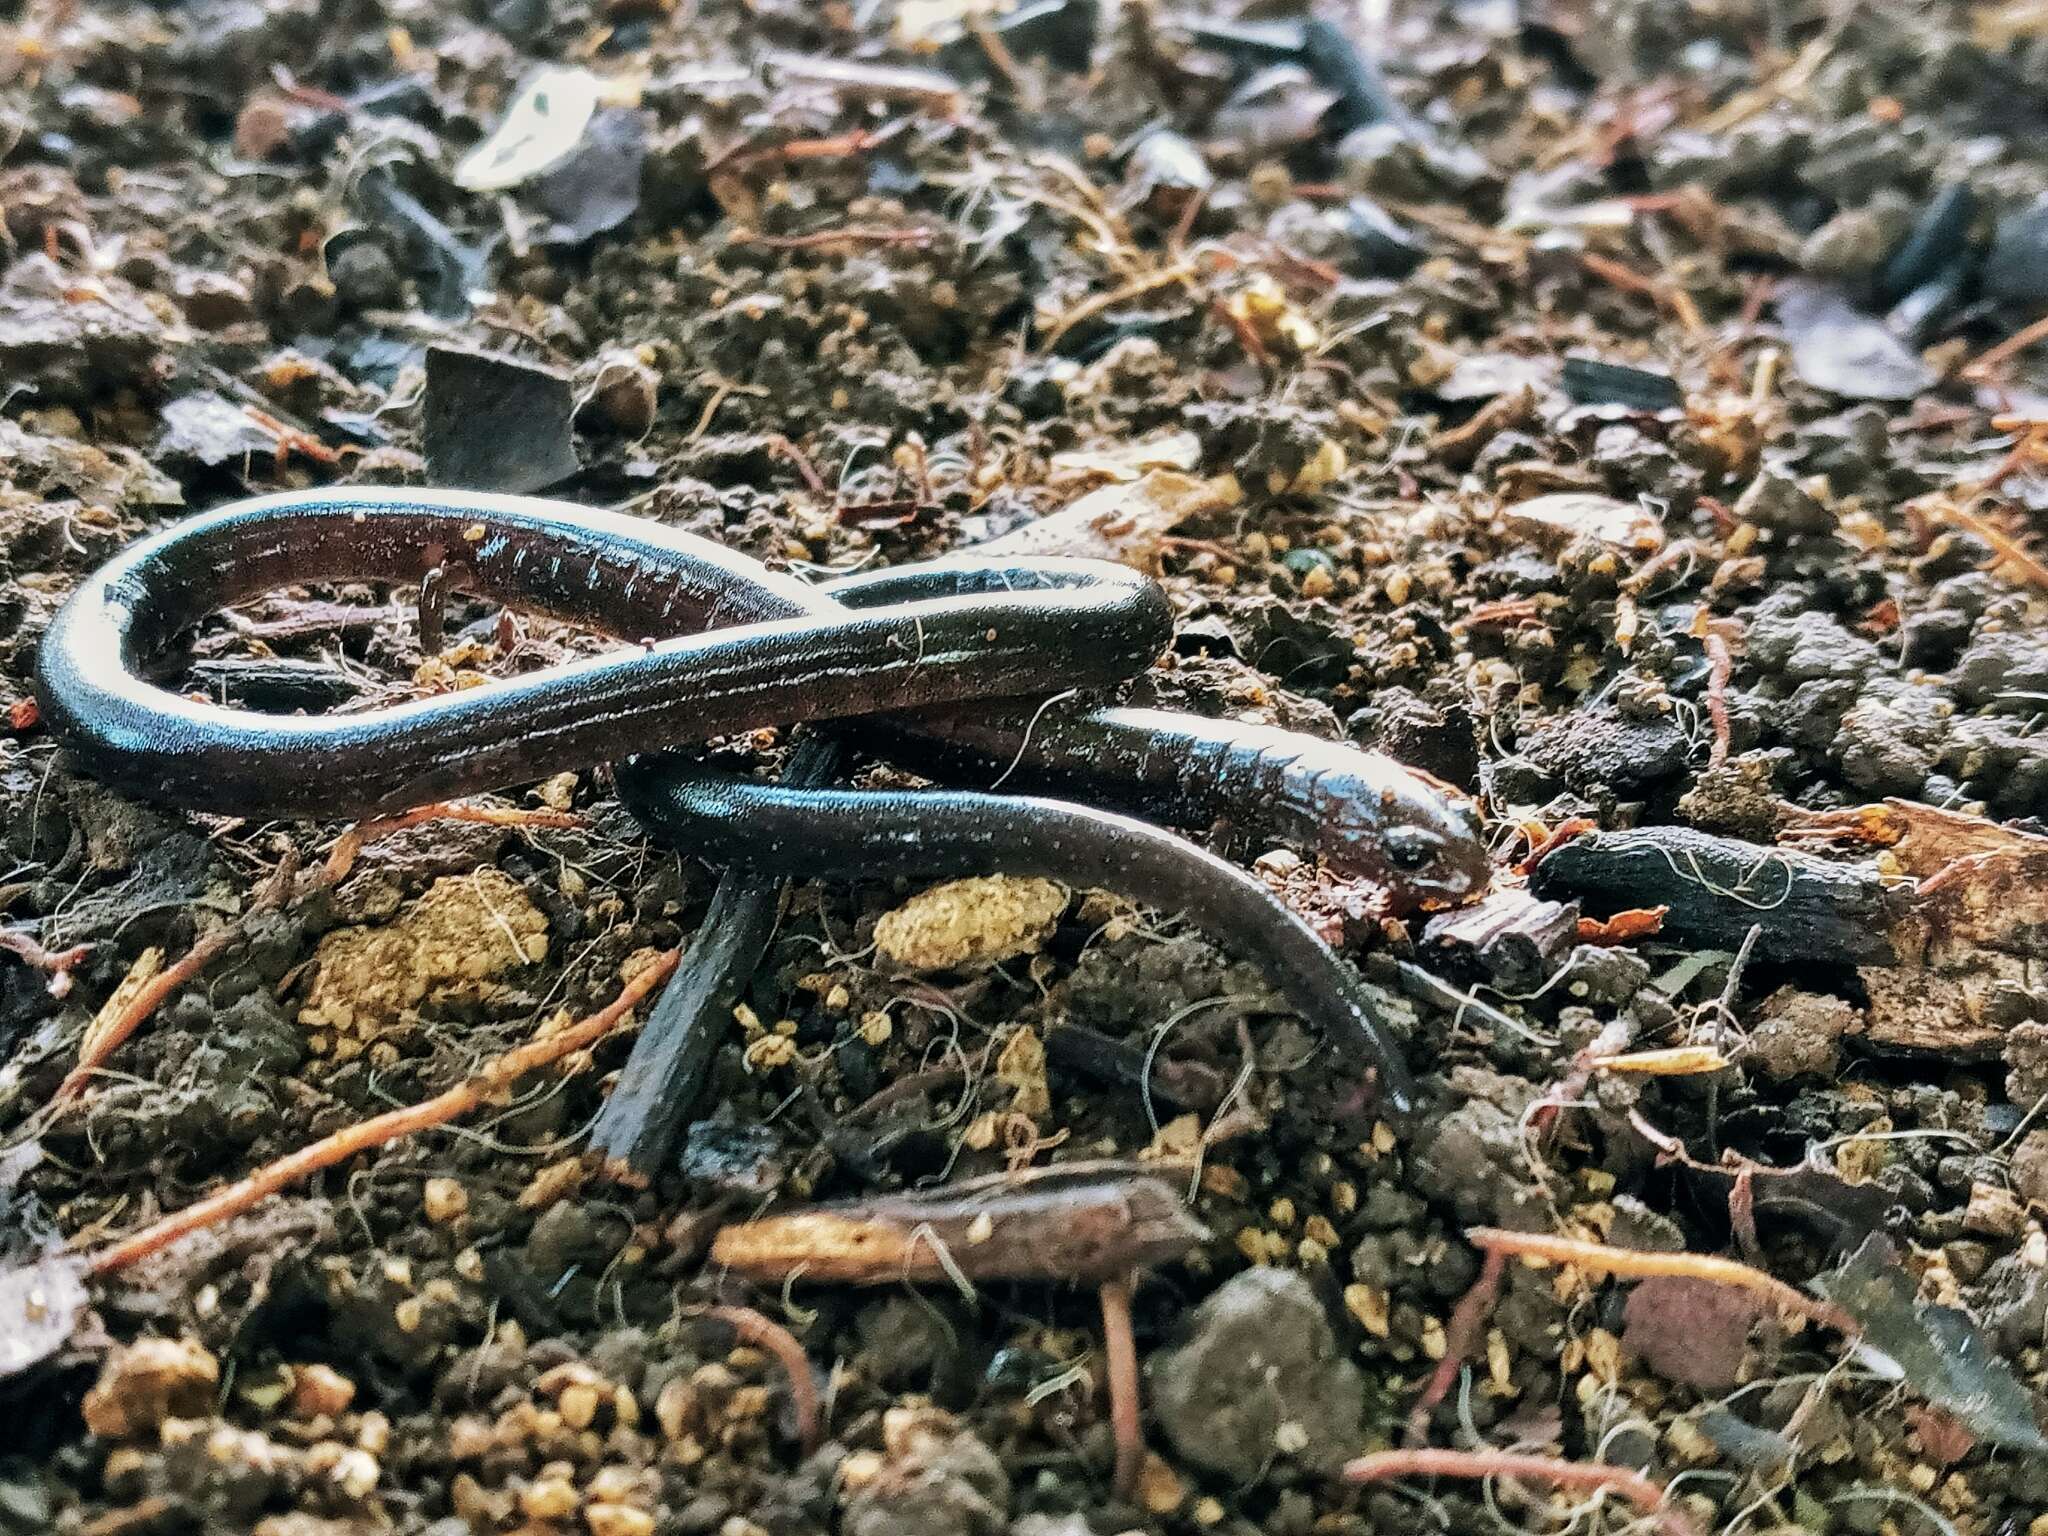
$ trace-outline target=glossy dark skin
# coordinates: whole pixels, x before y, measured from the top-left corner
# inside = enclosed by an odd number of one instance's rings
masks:
[[[1218,820],[1234,821],[1269,840],[1296,844],[1321,856],[1336,873],[1378,883],[1402,911],[1423,900],[1459,901],[1484,887],[1492,875],[1475,810],[1460,792],[1383,755],[1296,732],[1171,711],[1097,706],[1071,695],[1080,685],[1070,676],[1062,696],[1043,701],[986,700],[969,707],[920,711],[886,736],[890,754],[954,777],[973,770],[987,787],[1044,789],[1178,825],[1199,826]],[[953,566],[936,564],[835,581],[824,589],[842,604],[859,607],[943,591]]]
[[[1329,1031],[1341,1051],[1377,1067],[1380,1105],[1395,1116],[1413,1109],[1413,1082],[1354,973],[1265,886],[1236,866],[1149,823],[1067,802],[965,791],[798,790],[724,776],[675,772],[668,759],[633,758],[618,769],[619,792],[640,820],[677,845],[770,873],[799,876],[823,869],[857,870],[867,876],[962,877],[993,870],[1115,890],[1146,904],[1183,912],[1220,942],[1255,960],[1291,1005]]]
[[[711,543],[627,517],[521,497],[360,490],[264,497],[189,520],[126,551],[85,583],[48,628],[38,655],[38,691],[46,723],[100,779],[139,796],[245,817],[363,817],[761,726],[858,717],[941,758],[969,754],[1013,773],[1176,822],[1223,818],[1320,851],[1340,870],[1377,879],[1401,902],[1462,897],[1484,884],[1487,865],[1469,805],[1386,758],[1315,738],[1162,712],[1037,702],[1118,682],[1146,668],[1171,636],[1171,611],[1156,585],[1119,567],[1084,561],[941,562],[812,588]],[[637,764],[622,776],[648,819],[735,860],[780,870],[957,874],[998,868],[1117,888],[1152,904],[1191,912],[1222,938],[1251,948],[1290,999],[1379,1064],[1391,1107],[1406,1104],[1406,1078],[1351,975],[1303,925],[1244,872],[1144,823],[1062,802],[953,791],[854,797],[848,791],[777,789],[709,778],[666,759]],[[290,718],[197,704],[145,681],[139,673],[204,613],[278,586],[321,580],[429,579],[639,643],[628,649],[467,691],[350,715]]]
[[[520,497],[362,490],[261,497],[192,519],[131,547],[88,579],[53,620],[39,648],[37,689],[46,722],[100,779],[132,793],[205,811],[254,817],[362,817],[586,767],[638,751],[799,720],[834,718],[1119,680],[1148,665],[1172,632],[1165,596],[1136,574],[1091,562],[1047,561],[960,574],[945,596],[850,613],[815,590],[710,542],[627,517]],[[322,580],[419,581],[438,569],[447,584],[642,645],[507,680],[493,686],[344,716],[284,717],[194,703],[146,681],[137,673],[182,631],[211,610],[283,585]]]

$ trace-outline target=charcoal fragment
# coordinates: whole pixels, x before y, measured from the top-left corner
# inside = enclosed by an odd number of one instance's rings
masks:
[[[1649,412],[1683,407],[1683,390],[1673,378],[1659,371],[1576,356],[1565,359],[1562,372],[1563,390],[1578,404],[1618,404]]]
[[[502,356],[434,346],[427,353],[424,429],[425,450],[430,472],[441,483],[459,488],[517,493],[538,491],[578,472],[571,422],[575,401],[569,378],[554,370]]]

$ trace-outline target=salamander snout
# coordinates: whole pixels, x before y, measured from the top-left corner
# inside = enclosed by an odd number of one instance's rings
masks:
[[[1462,794],[1411,773],[1412,782],[1400,784],[1381,804],[1387,820],[1370,842],[1360,839],[1359,854],[1376,845],[1385,881],[1404,897],[1415,901],[1460,902],[1486,889],[1493,875],[1476,810]]]
[[[1471,855],[1476,841],[1458,833],[1448,834],[1420,826],[1403,826],[1389,829],[1383,836],[1387,861],[1395,880],[1418,896],[1444,900],[1460,900],[1478,891],[1487,881],[1491,872],[1481,848],[1476,858]]]

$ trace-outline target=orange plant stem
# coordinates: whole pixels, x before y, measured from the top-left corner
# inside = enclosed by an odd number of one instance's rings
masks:
[[[1468,1229],[1467,1239],[1482,1250],[1542,1260],[1624,1278],[1681,1276],[1763,1293],[1784,1308],[1852,1336],[1861,1335],[1860,1325],[1842,1309],[1814,1298],[1763,1271],[1733,1260],[1681,1252],[1655,1252],[1617,1248],[1589,1241],[1487,1228]]]
[[[123,1043],[174,993],[196,977],[242,933],[241,922],[229,922],[198,939],[182,957],[143,986],[103,1032],[99,1032],[58,1087],[53,1102],[62,1103],[75,1096]]]
[[[356,824],[342,833],[331,850],[322,875],[323,883],[335,884],[346,877],[364,846],[388,834],[430,821],[448,820],[506,826],[553,828],[576,828],[587,824],[586,818],[575,813],[554,810],[467,804],[460,802],[439,802],[422,806],[390,817]]]
[[[606,1008],[554,1033],[504,1053],[464,1082],[420,1104],[393,1110],[348,1127],[264,1167],[201,1200],[90,1255],[88,1266],[92,1274],[110,1273],[147,1258],[183,1236],[239,1214],[277,1192],[341,1162],[356,1154],[449,1122],[501,1094],[520,1077],[591,1046],[614,1028],[643,998],[666,980],[680,960],[680,952],[672,949],[641,969]]]
[[[1133,1287],[1130,1277],[1103,1283],[1100,1288],[1100,1302],[1104,1326],[1108,1388],[1115,1448],[1113,1490],[1117,1498],[1128,1501],[1136,1495],[1144,1454],[1140,1417],[1140,1388],[1131,1313]]]
[[[1639,1472],[1623,1467],[1493,1451],[1411,1448],[1367,1455],[1347,1463],[1342,1472],[1346,1482],[1361,1484],[1415,1476],[1442,1476],[1476,1480],[1498,1476],[1542,1482],[1558,1488],[1615,1492],[1645,1513],[1665,1536],[1698,1536],[1692,1524],[1679,1510],[1664,1505],[1662,1489]]]
[[[822,1405],[807,1355],[798,1340],[784,1327],[752,1308],[733,1305],[714,1305],[703,1308],[700,1315],[714,1318],[731,1326],[743,1341],[763,1348],[776,1357],[787,1376],[797,1421],[799,1443],[806,1457],[816,1451],[822,1439]]]

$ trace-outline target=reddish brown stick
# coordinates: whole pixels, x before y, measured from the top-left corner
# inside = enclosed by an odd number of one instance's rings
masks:
[[[1662,1490],[1642,1474],[1624,1467],[1494,1451],[1411,1448],[1367,1455],[1347,1463],[1342,1473],[1347,1482],[1361,1484],[1414,1476],[1442,1476],[1477,1480],[1498,1476],[1542,1482],[1558,1488],[1616,1492],[1651,1518],[1664,1536],[1697,1536],[1696,1530],[1679,1510],[1665,1505]]]
[[[68,994],[71,978],[69,973],[91,953],[91,944],[78,944],[59,951],[48,949],[27,932],[19,929],[0,928],[0,949],[15,954],[29,967],[43,971],[51,977],[47,987],[52,995],[60,998]]]
[[[1714,734],[1710,752],[1710,766],[1719,767],[1726,759],[1730,745],[1730,719],[1727,707],[1726,692],[1732,669],[1732,659],[1726,639],[1710,628],[1702,637],[1702,647],[1709,663],[1706,700]]]
[[[1506,1253],[1491,1248],[1485,1252],[1480,1275],[1455,1307],[1446,1331],[1446,1350],[1410,1412],[1406,1437],[1411,1448],[1426,1440],[1430,1415],[1447,1394],[1465,1360],[1472,1355],[1496,1301],[1505,1270]]]
[[[359,1122],[274,1162],[199,1201],[90,1255],[89,1270],[96,1274],[109,1273],[149,1257],[185,1235],[242,1213],[271,1195],[366,1150],[447,1123],[502,1094],[521,1077],[593,1045],[616,1026],[640,1000],[666,980],[679,961],[680,951],[670,950],[643,967],[608,1006],[580,1021],[497,1057],[476,1074],[434,1098]]]
[[[838,246],[848,247],[904,245],[920,247],[931,245],[935,232],[923,227],[847,227],[783,236],[746,232],[733,236],[733,243],[779,250],[823,249]]]
[[[2028,325],[2003,341],[1991,347],[1967,364],[1961,372],[1965,378],[1979,378],[2021,351],[2048,337],[2048,316]]]
[[[364,846],[390,834],[430,821],[447,820],[493,825],[563,829],[586,826],[587,819],[575,813],[545,809],[465,804],[461,802],[435,802],[391,817],[360,823],[344,831],[331,850],[322,875],[323,884],[337,884],[347,876]]]
[[[1108,1389],[1115,1448],[1112,1490],[1117,1498],[1128,1501],[1135,1496],[1144,1455],[1140,1415],[1140,1384],[1131,1315],[1133,1283],[1128,1276],[1103,1282],[1099,1291],[1105,1339]]]
[[[762,1348],[773,1354],[786,1373],[797,1422],[799,1445],[807,1457],[816,1451],[822,1439],[822,1405],[808,1359],[799,1341],[786,1329],[755,1309],[733,1305],[706,1306],[699,1315],[714,1318],[731,1326],[745,1342]]]
[[[195,978],[243,932],[242,922],[226,923],[201,937],[177,962],[149,980],[102,1030],[96,1031],[76,1064],[61,1082],[52,1101],[61,1104],[79,1093],[95,1073],[171,995]]]

